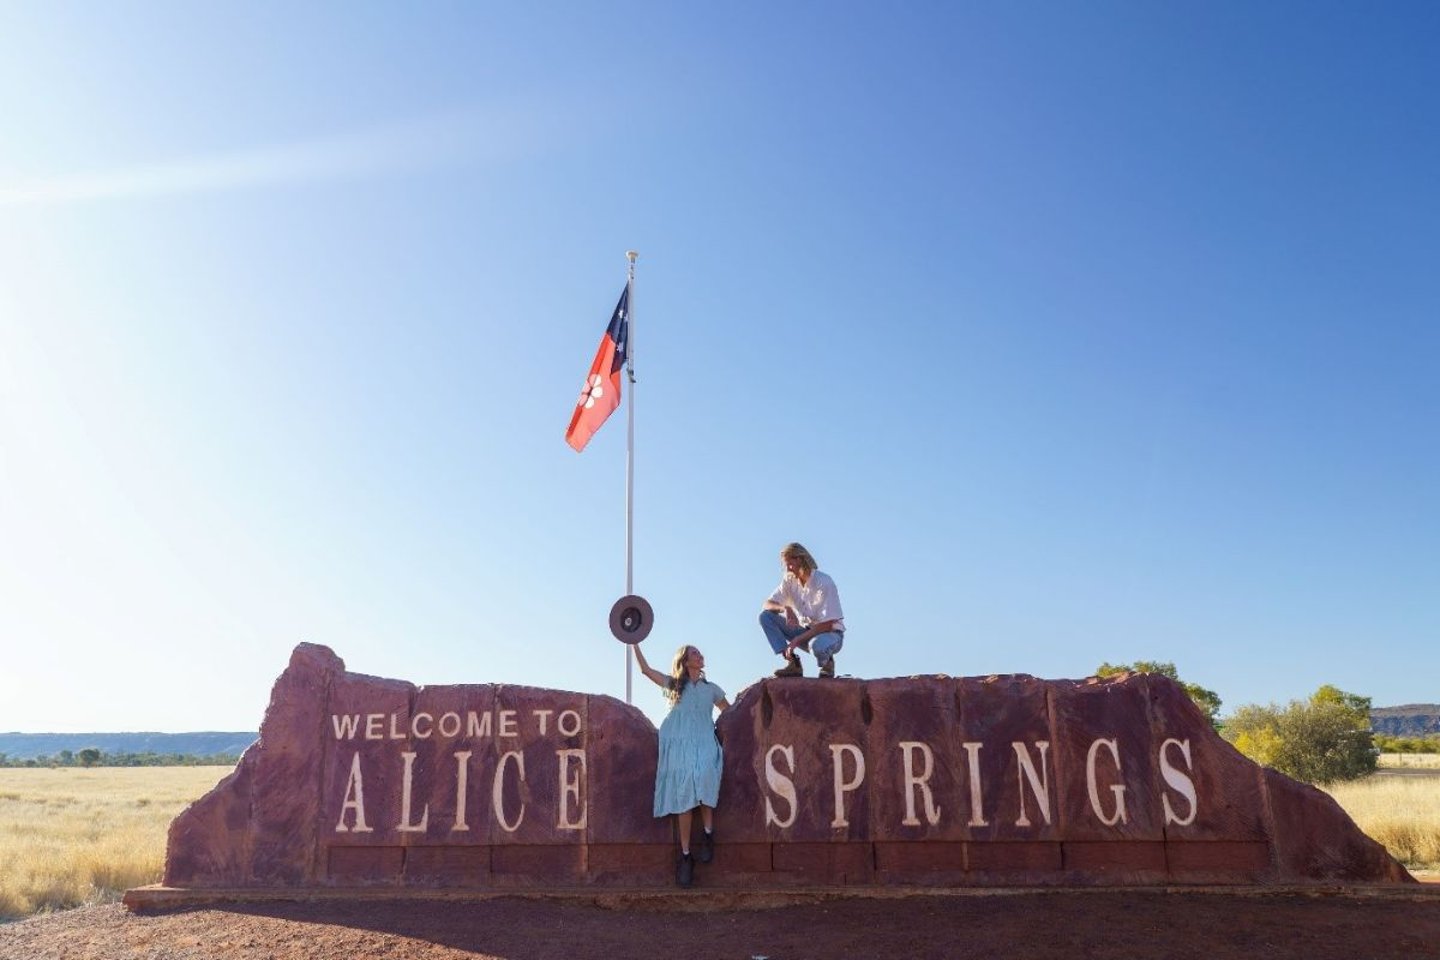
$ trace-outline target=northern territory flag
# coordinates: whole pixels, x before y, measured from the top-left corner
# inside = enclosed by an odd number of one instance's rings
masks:
[[[629,289],[628,284],[619,299],[582,388],[565,437],[567,443],[578,452],[582,451],[592,436],[619,405],[621,398],[621,372],[628,354],[628,297]]]

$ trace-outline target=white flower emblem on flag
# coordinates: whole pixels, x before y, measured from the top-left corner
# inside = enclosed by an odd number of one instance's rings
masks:
[[[596,400],[604,395],[602,378],[598,375],[593,375],[584,383],[576,405],[590,410],[595,404]]]
[[[599,344],[593,361],[583,381],[565,436],[566,442],[577,452],[582,451],[591,437],[619,406],[622,396],[621,372],[628,358],[628,302],[629,290],[628,285],[622,293]]]

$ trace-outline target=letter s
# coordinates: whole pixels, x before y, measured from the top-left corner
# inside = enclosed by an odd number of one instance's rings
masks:
[[[794,784],[790,776],[781,773],[775,768],[774,759],[777,752],[783,754],[787,760],[792,775],[795,770],[793,746],[777,744],[767,750],[765,764],[765,774],[767,786],[776,794],[787,801],[789,805],[789,813],[787,818],[782,820],[777,816],[769,795],[765,799],[767,825],[774,824],[782,828],[788,828],[794,821],[798,812],[798,804]]]
[[[1168,786],[1182,795],[1188,802],[1190,807],[1188,815],[1182,818],[1175,814],[1168,796],[1162,794],[1162,801],[1165,824],[1190,825],[1194,820],[1198,811],[1197,796],[1193,780],[1188,774],[1177,769],[1169,763],[1167,752],[1172,743],[1180,748],[1187,769],[1193,769],[1189,739],[1182,741],[1173,738],[1163,741],[1159,751],[1159,759],[1162,776]]]

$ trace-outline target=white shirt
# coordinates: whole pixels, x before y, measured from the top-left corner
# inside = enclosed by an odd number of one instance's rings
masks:
[[[811,571],[807,584],[802,585],[793,574],[787,573],[781,583],[771,595],[769,601],[794,608],[802,624],[807,627],[814,622],[836,620],[832,630],[844,631],[843,615],[836,585],[830,577],[819,570]]]

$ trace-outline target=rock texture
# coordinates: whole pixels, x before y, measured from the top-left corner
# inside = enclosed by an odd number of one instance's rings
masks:
[[[1412,879],[1325,794],[1249,762],[1218,736],[1178,686],[1162,676],[1132,675],[1103,680],[1047,681],[1025,676],[763,681],[745,690],[717,725],[726,755],[714,862],[699,869],[696,885],[731,888],[824,885],[1049,885],[1401,883]],[[333,651],[302,643],[275,686],[259,738],[232,774],[171,825],[164,883],[175,888],[408,886],[530,889],[558,885],[641,887],[673,882],[674,822],[650,817],[658,734],[643,713],[610,697],[494,684],[429,687],[349,673]]]

